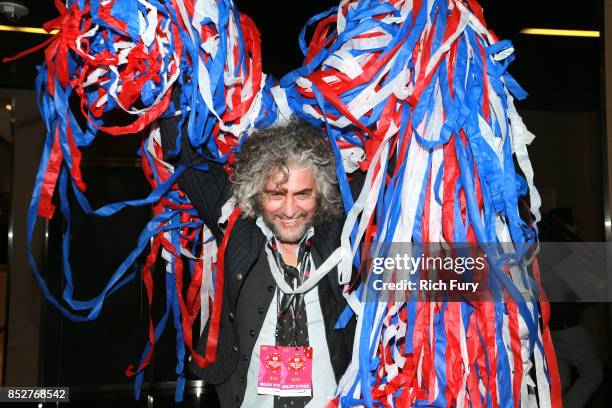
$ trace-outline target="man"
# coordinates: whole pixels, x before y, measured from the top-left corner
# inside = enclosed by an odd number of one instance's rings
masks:
[[[601,385],[603,378],[603,369],[591,335],[581,321],[584,313],[592,304],[581,302],[579,296],[568,286],[562,281],[547,281],[548,275],[544,274],[543,281],[545,288],[558,297],[562,297],[564,302],[551,302],[550,317],[549,325],[557,358],[563,395],[563,405],[567,407],[578,408],[585,406]],[[554,208],[544,213],[539,226],[539,237],[542,242],[580,242],[583,240],[576,234],[576,224],[572,210],[568,208]],[[576,370],[576,375],[572,377],[572,369]],[[549,286],[552,282],[556,286]]]
[[[336,386],[350,360],[355,324],[354,318],[342,330],[334,329],[341,313],[347,305],[337,282],[337,272],[334,268],[310,290],[302,295],[281,292],[277,279],[283,279],[293,290],[307,280],[310,274],[337,248],[343,222],[333,156],[328,143],[319,130],[305,123],[293,122],[286,126],[273,128],[253,134],[242,145],[231,182],[222,166],[209,160],[207,172],[188,168],[178,181],[219,244],[224,236],[218,224],[223,204],[233,195],[244,214],[235,224],[228,239],[225,256],[223,305],[216,362],[203,369],[191,362],[190,369],[208,383],[216,385],[221,406],[266,407],[323,407],[333,396]],[[261,345],[294,346],[310,346],[313,350],[312,397],[282,397],[258,394],[257,388]],[[170,119],[161,123],[164,151],[170,151],[175,145],[177,119]],[[192,150],[185,138],[177,163],[194,167],[204,160]],[[196,350],[202,354],[207,340],[208,327],[205,327]]]

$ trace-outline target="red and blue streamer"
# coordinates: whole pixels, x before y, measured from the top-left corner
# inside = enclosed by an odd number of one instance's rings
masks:
[[[96,298],[77,300],[69,261],[69,233],[63,241],[65,289],[60,299],[49,291],[30,252],[30,264],[47,299],[72,321],[95,320],[108,297],[135,276],[127,270],[142,251],[150,251],[142,272],[150,309],[153,302],[153,269],[160,255],[167,268],[161,283],[166,287],[165,313],[156,323],[150,316],[147,343],[138,364],[127,367],[126,374],[134,377],[136,399],[157,340],[172,318],[177,337],[177,401],[182,400],[186,353],[202,367],[215,362],[223,282],[224,247],[239,210],[232,211],[224,240],[218,248],[176,180],[184,169],[164,162],[157,121],[179,116],[179,132],[186,131],[189,143],[206,159],[225,164],[230,173],[242,140],[252,132],[296,117],[322,128],[331,143],[347,219],[336,256],[341,284],[351,308],[343,313],[336,327],[343,327],[353,313],[358,317],[352,362],[339,384],[333,406],[532,407],[560,406],[560,389],[548,323],[548,307],[539,284],[537,262],[523,262],[528,247],[536,241],[540,202],[526,148],[533,139],[515,108],[514,100],[527,96],[507,70],[514,56],[511,42],[498,39],[487,27],[477,0],[346,0],[308,20],[299,40],[305,64],[277,81],[262,72],[259,32],[250,17],[240,14],[231,0],[70,0],[65,4],[55,0],[60,16],[44,25],[47,30],[60,30],[45,43],[19,56],[46,46],[36,83],[39,107],[48,131],[28,216],[29,243],[38,217],[54,217],[53,197],[58,196],[61,214],[70,229],[69,187],[86,214],[107,217],[127,206],[152,206],[153,216],[131,252]],[[362,242],[382,244],[373,247],[377,256],[387,256],[390,243],[406,243],[406,252],[433,243],[461,243],[479,247],[490,260],[485,279],[495,302],[426,300],[421,292],[408,293],[405,299],[370,301],[372,278],[362,258]],[[86,182],[80,173],[81,149],[91,144],[100,131],[114,136],[143,137],[140,153],[143,170],[153,190],[148,197],[92,209],[86,198]],[[203,356],[193,350],[193,324],[200,315],[200,327],[210,320],[209,339]],[[348,181],[357,168],[367,173],[364,187],[356,200],[351,196]],[[528,194],[531,218],[528,223],[519,216],[520,199]],[[353,289],[350,280],[354,267],[364,276],[363,285]],[[165,157],[179,154],[182,137]],[[311,24],[315,32],[308,42],[304,35]],[[192,280],[183,282],[185,264]],[[413,279],[432,273],[420,270]]]

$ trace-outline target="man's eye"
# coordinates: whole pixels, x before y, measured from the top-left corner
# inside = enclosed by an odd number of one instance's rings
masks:
[[[298,193],[295,197],[301,200],[302,200],[310,198],[310,193]]]
[[[274,193],[269,193],[269,195],[268,195],[270,199],[275,200],[281,199],[283,195],[279,193],[273,192]]]

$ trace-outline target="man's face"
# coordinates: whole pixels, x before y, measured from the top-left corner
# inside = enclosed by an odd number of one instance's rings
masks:
[[[278,171],[269,178],[264,186],[261,204],[263,220],[281,242],[288,243],[298,243],[310,227],[317,207],[317,192],[316,180],[312,170],[308,168],[289,166],[286,181],[284,172]]]

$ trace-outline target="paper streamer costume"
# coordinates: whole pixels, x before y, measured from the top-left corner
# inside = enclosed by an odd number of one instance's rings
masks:
[[[347,214],[340,247],[333,256],[351,308],[344,313],[338,328],[356,312],[357,328],[352,362],[339,384],[333,406],[540,407],[560,406],[560,388],[548,324],[549,305],[541,298],[537,265],[509,261],[525,258],[524,248],[536,240],[535,224],[525,222],[519,215],[519,197],[529,194],[531,220],[538,222],[540,201],[526,147],[533,139],[514,107],[513,99],[527,96],[506,69],[513,58],[511,42],[498,40],[487,28],[481,7],[473,0],[342,1],[335,7],[310,19],[306,26],[316,24],[308,45],[303,31],[299,43],[305,56],[304,65],[276,81],[262,73],[259,34],[252,20],[238,12],[231,0],[146,0],[54,1],[61,15],[44,27],[60,31],[45,43],[45,63],[40,67],[36,85],[41,112],[48,132],[29,212],[28,233],[31,240],[37,217],[53,218],[52,196],[59,194],[60,210],[70,230],[69,187],[86,214],[108,216],[127,206],[153,205],[153,216],[133,250],[97,297],[78,301],[73,294],[69,234],[65,234],[63,249],[66,286],[60,300],[48,290],[31,254],[29,260],[47,299],[75,322],[96,319],[106,298],[135,276],[127,268],[150,243],[143,275],[150,306],[154,284],[151,271],[160,254],[165,262],[166,313],[157,323],[150,320],[148,342],[138,365],[127,367],[126,375],[136,375],[136,398],[157,339],[171,318],[177,333],[177,401],[182,400],[186,349],[201,367],[214,362],[223,283],[223,257],[227,234],[219,250],[176,180],[182,170],[164,162],[156,121],[177,114],[186,125],[188,140],[196,149],[231,168],[242,139],[254,131],[297,117],[323,128],[333,147],[342,197]],[[423,301],[415,291],[402,301],[365,301],[372,275],[364,267],[360,246],[363,241],[381,243],[463,243],[481,245],[490,261],[487,282],[496,302]],[[80,170],[80,148],[89,145],[100,131],[116,136],[142,134],[141,164],[154,191],[145,199],[110,204],[94,211],[88,203]],[[193,350],[192,325],[199,315],[202,327],[210,318],[210,337],[204,356]],[[354,202],[346,180],[357,168],[367,172],[365,187]],[[359,287],[348,288],[353,267],[366,277]],[[190,268],[191,282],[182,282],[182,268]],[[388,256],[384,245],[373,248],[376,256]],[[172,89],[180,90],[180,104],[172,103]],[[84,129],[76,121],[79,114],[87,119]],[[122,126],[112,122],[119,111]],[[235,210],[229,220],[228,232],[237,214]],[[181,150],[179,136],[176,147],[170,156]]]

